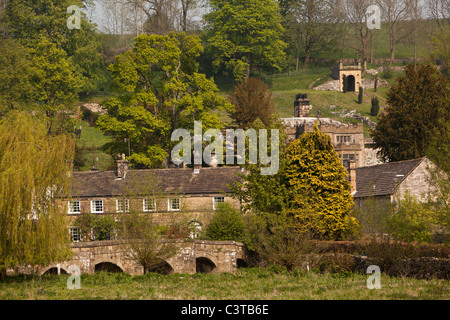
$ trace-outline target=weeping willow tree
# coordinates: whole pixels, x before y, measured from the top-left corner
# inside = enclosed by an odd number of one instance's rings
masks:
[[[26,113],[13,111],[0,120],[0,271],[0,275],[4,275],[7,268],[17,269],[22,266],[38,267],[47,265],[52,262],[62,261],[70,257],[69,234],[65,218],[65,210],[58,202],[58,198],[67,194],[69,187],[69,174],[70,164],[74,154],[74,139],[67,135],[51,136],[47,134],[47,125],[37,117]]]

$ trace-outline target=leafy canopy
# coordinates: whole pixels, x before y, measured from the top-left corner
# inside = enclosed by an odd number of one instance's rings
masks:
[[[380,154],[384,161],[398,161],[419,158],[425,156],[433,137],[442,125],[450,121],[449,97],[450,81],[434,67],[428,64],[418,64],[417,67],[410,65],[405,68],[404,75],[400,76],[395,84],[388,93],[387,106],[384,113],[380,116],[377,127],[371,133],[377,147],[381,149]]]
[[[69,191],[69,178],[68,174],[74,151],[74,139],[66,135],[51,136],[47,134],[46,123],[37,117],[24,112],[13,111],[0,120],[0,220],[1,224],[0,235],[0,269],[13,268],[25,265],[47,265],[52,262],[63,261],[70,256],[69,237],[66,221],[67,208],[57,203],[57,198],[67,198]]]
[[[99,118],[97,125],[100,129],[114,137],[114,141],[107,146],[111,154],[128,153],[127,146],[123,139],[129,139],[132,153],[129,160],[137,167],[160,167],[162,163],[169,155],[172,144],[170,140],[171,132],[175,129],[181,128],[193,131],[194,121],[202,121],[203,129],[214,128],[222,128],[224,124],[216,111],[232,111],[232,105],[223,97],[219,95],[218,89],[212,79],[207,79],[204,74],[198,73],[198,64],[195,60],[203,50],[198,36],[189,36],[184,33],[172,33],[166,36],[154,35],[141,35],[134,40],[134,48],[117,57],[116,62],[109,67],[113,77],[113,85],[118,96],[104,102],[103,106],[108,110],[108,114]]]
[[[214,71],[232,75],[238,81],[248,76],[252,67],[272,70],[280,70],[285,57],[284,51],[286,44],[280,39],[284,30],[281,24],[281,19],[277,0],[238,0],[234,1],[224,0],[210,0],[211,12],[204,17],[207,23],[206,31],[207,53],[212,56]]]
[[[28,48],[36,48],[42,37],[49,39],[60,50],[66,51],[67,57],[79,73],[83,81],[82,85],[79,89],[79,93],[88,94],[94,92],[100,88],[106,81],[103,60],[101,55],[102,45],[102,36],[96,32],[96,25],[89,22],[85,14],[81,11],[80,24],[80,29],[69,29],[67,26],[67,20],[72,14],[67,12],[67,8],[72,5],[76,5],[82,9],[87,1],[73,0],[7,0],[5,19],[8,26],[8,33],[11,38]]]

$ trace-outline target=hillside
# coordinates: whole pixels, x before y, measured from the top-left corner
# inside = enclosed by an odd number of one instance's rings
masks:
[[[358,120],[340,116],[351,111],[368,117],[376,123],[377,118],[370,115],[371,97],[378,97],[382,111],[386,103],[388,87],[379,87],[376,93],[373,88],[365,90],[362,104],[357,103],[358,94],[354,92],[345,93],[334,91],[322,91],[314,90],[313,87],[331,79],[331,66],[311,66],[298,72],[264,75],[260,76],[272,88],[273,101],[279,118],[293,117],[293,105],[295,97],[298,93],[306,93],[313,107],[310,114],[315,117],[320,110],[321,117],[329,117],[346,123],[359,122]],[[91,126],[88,122],[83,121],[81,137],[77,145],[82,149],[84,164],[79,170],[89,170],[93,165],[103,171],[111,167],[112,158],[102,151],[103,144],[111,140],[96,128]],[[99,103],[103,100],[112,96],[110,92],[102,92],[83,99],[79,104],[90,103]],[[219,80],[219,88],[224,96],[233,89],[233,82]],[[391,84],[395,82],[395,77],[401,74],[401,72],[394,72],[392,78],[386,80]],[[369,136],[369,127],[365,125],[365,135]],[[229,115],[223,115],[225,121],[230,121]],[[371,78],[370,74],[363,77]]]

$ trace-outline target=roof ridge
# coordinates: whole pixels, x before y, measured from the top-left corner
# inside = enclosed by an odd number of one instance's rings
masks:
[[[389,162],[378,164],[373,165],[369,166],[358,167],[355,169],[359,169],[372,168],[377,167],[394,164],[398,164],[407,162],[418,161],[420,162],[424,160],[425,158],[426,157],[422,157],[420,158],[412,159],[397,161]]]

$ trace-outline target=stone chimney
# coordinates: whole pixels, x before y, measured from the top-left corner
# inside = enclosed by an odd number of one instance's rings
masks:
[[[309,102],[307,94],[297,94],[294,103],[294,117],[309,117],[310,111],[312,107]]]
[[[125,158],[125,154],[121,154],[123,155],[119,155],[119,159],[117,161],[117,170],[116,172],[117,178],[125,178],[127,172],[129,168],[129,163]]]
[[[353,195],[355,191],[356,193],[356,163],[354,160],[350,160],[349,163],[349,179],[351,187],[351,192]]]

